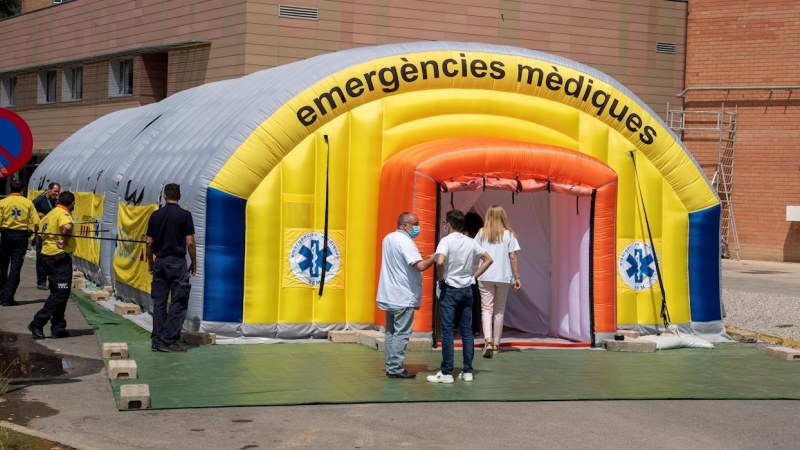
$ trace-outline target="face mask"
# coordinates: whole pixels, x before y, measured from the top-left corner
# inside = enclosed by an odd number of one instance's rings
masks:
[[[448,225],[444,225],[442,229],[442,236],[447,236],[449,234],[449,230],[447,226]]]
[[[419,235],[420,231],[420,226],[418,225],[413,225],[412,228],[411,233],[410,231],[409,235],[412,239],[417,237]]]

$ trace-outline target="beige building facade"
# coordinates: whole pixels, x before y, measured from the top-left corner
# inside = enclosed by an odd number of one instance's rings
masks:
[[[53,5],[39,0],[25,0],[25,13],[0,21],[0,41],[5,49],[0,59],[1,105],[19,113],[33,129],[35,154],[40,159],[79,128],[111,111],[147,104],[197,85],[239,76],[321,54],[359,46],[427,40],[449,40],[510,45],[540,50],[577,60],[613,76],[649,104],[657,113],[663,114],[667,104],[683,88],[686,32],[686,3],[663,0],[564,1],[548,0],[461,0],[439,1],[405,0],[291,0],[290,4],[269,0],[143,0],[116,2],[105,0],[77,0]]]

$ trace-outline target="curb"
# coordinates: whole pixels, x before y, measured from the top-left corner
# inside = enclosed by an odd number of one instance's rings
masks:
[[[102,450],[96,447],[89,447],[84,445],[80,445],[69,440],[60,438],[54,435],[5,421],[0,421],[0,427],[9,429],[19,433],[24,434],[51,441],[60,444],[65,445],[82,450]]]
[[[729,325],[726,326],[727,333],[735,340],[741,342],[747,342],[752,343],[756,341],[762,341],[777,345],[781,345],[794,348],[800,348],[800,342],[787,338],[783,338],[776,336],[757,332],[744,329]]]

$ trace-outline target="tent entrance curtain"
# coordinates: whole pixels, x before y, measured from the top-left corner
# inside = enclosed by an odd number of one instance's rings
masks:
[[[503,207],[518,238],[521,248],[517,255],[523,287],[519,292],[509,291],[504,318],[505,325],[527,333],[566,339],[577,342],[591,342],[592,327],[591,323],[590,254],[593,197],[584,195],[576,196],[544,190],[521,192],[514,189],[515,196],[512,204],[512,190],[483,189],[460,189],[456,186],[448,186],[448,192],[444,193],[445,182],[440,184],[441,201],[439,214],[442,220],[451,208],[451,194],[453,207],[465,213],[473,211],[484,217],[489,207],[496,204]],[[483,183],[482,176],[465,185]],[[562,192],[576,192],[568,190],[568,185]]]

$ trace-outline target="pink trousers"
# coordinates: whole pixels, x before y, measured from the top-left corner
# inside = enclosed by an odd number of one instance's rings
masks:
[[[482,323],[483,334],[485,339],[492,339],[493,345],[500,345],[501,336],[503,327],[504,312],[507,296],[511,283],[493,282],[487,282],[479,281],[479,289],[481,297]]]

